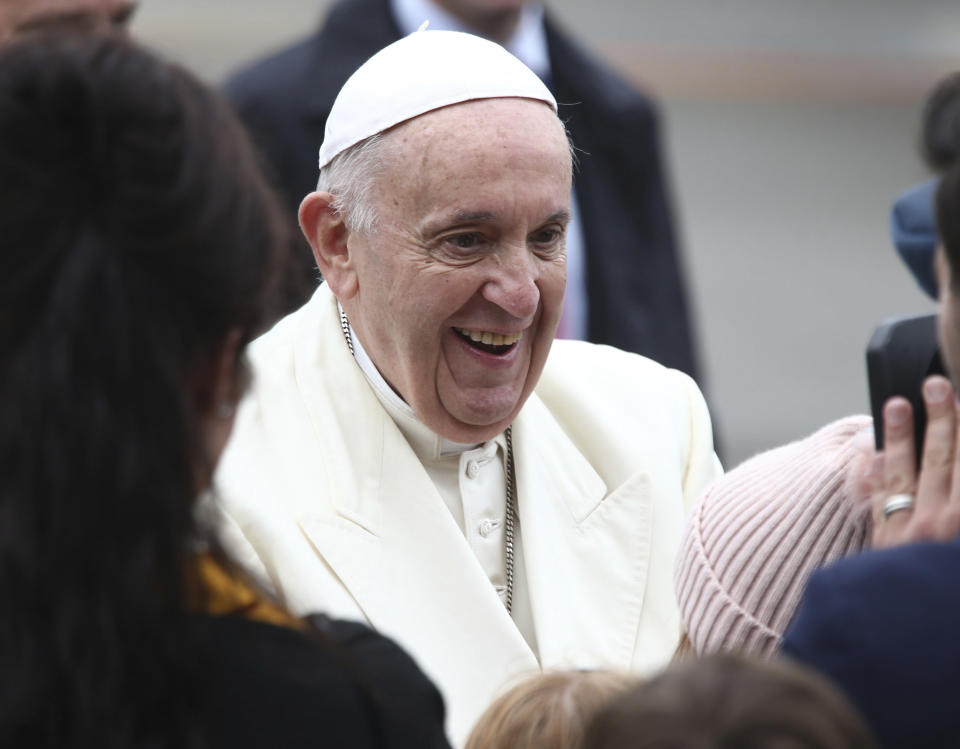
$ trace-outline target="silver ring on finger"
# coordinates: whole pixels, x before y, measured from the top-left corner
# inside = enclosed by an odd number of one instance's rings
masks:
[[[914,504],[914,499],[913,495],[906,493],[898,493],[890,496],[883,505],[882,512],[884,519],[899,511],[912,509]]]

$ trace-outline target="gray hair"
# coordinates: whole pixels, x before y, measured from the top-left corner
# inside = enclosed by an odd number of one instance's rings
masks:
[[[331,207],[342,218],[348,230],[360,233],[369,233],[376,230],[379,220],[376,210],[374,198],[376,180],[386,161],[388,134],[381,132],[369,137],[340,153],[320,171],[317,191],[331,193],[334,197]]]

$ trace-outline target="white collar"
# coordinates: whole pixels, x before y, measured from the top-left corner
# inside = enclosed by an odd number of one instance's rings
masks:
[[[418,418],[413,410],[393,389],[385,380],[362,345],[352,326],[348,321],[349,332],[355,359],[381,404],[407,439],[414,451],[422,461],[435,460],[451,455],[457,455],[477,447],[477,443],[460,443],[449,440],[433,432]],[[342,309],[338,303],[338,310],[342,315]]]
[[[543,6],[539,3],[527,3],[523,6],[520,19],[512,36],[502,46],[523,62],[542,79],[550,75],[549,56],[543,22]],[[429,29],[457,31],[472,33],[476,32],[431,0],[390,0],[391,8],[401,33],[405,36],[418,30],[425,20],[429,20]]]

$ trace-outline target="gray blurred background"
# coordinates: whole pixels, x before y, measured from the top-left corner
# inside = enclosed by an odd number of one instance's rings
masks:
[[[884,318],[934,309],[908,276],[889,243],[887,223],[891,199],[925,174],[915,150],[920,102],[941,75],[960,68],[960,2],[952,0],[546,0],[556,18],[596,52],[661,101],[665,157],[671,180],[710,402],[721,433],[728,467],[759,450],[796,438],[841,415],[868,410],[863,348],[876,323]],[[133,26],[134,33],[215,83],[237,66],[313,31],[329,3],[325,0],[144,0]]]

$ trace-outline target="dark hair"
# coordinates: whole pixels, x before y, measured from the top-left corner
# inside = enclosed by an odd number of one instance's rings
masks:
[[[936,198],[937,226],[946,257],[950,265],[952,282],[955,288],[960,289],[960,158],[960,75],[960,71],[946,77],[938,84],[924,106],[922,118],[922,134],[924,154],[930,168],[943,173]]]
[[[937,224],[944,253],[950,267],[950,274],[951,282],[955,290],[960,291],[960,162],[945,172],[937,189],[936,202]]]
[[[865,723],[843,695],[825,679],[809,669],[788,662],[766,661],[731,655],[714,655],[675,663],[658,676],[620,696],[598,712],[587,728],[583,749],[875,749],[877,745]]]
[[[921,152],[928,166],[935,171],[943,171],[952,166],[960,155],[960,72],[956,72],[940,81],[926,100],[923,106],[921,120]]]
[[[250,144],[225,104],[184,70],[160,60],[118,36],[59,32],[27,36],[0,49],[0,596],[0,746],[180,747],[200,744],[191,674],[195,659],[182,626],[186,592],[185,561],[204,532],[193,519],[196,494],[210,478],[214,457],[205,454],[199,420],[213,408],[210,369],[232,330],[245,345],[261,323],[284,238],[275,199],[260,176]]]

